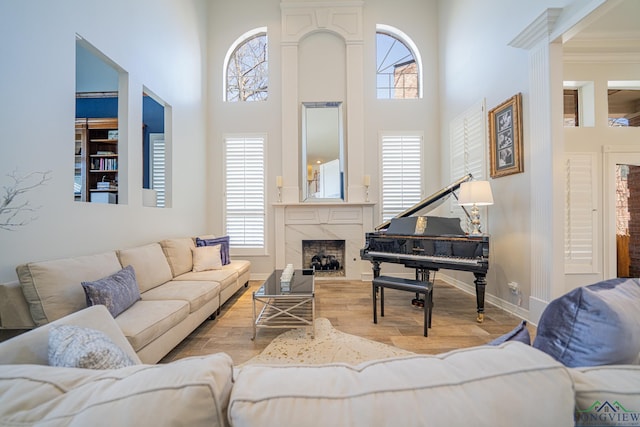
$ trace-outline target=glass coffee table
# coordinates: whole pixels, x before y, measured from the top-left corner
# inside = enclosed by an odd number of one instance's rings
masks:
[[[252,296],[253,302],[253,339],[255,339],[258,328],[297,328],[311,326],[312,339],[314,337],[315,327],[314,322],[315,316],[314,269],[296,269],[288,287],[281,284],[280,280],[283,270],[275,270]],[[261,304],[260,312],[257,310]]]

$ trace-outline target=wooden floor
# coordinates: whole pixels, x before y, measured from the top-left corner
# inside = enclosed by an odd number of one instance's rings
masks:
[[[454,349],[482,345],[511,330],[522,320],[494,306],[486,304],[484,322],[477,324],[475,297],[437,280],[434,290],[434,308],[431,328],[427,337],[423,336],[423,310],[411,305],[412,293],[390,289],[385,289],[385,317],[378,317],[377,325],[372,322],[372,299],[371,282],[349,281],[316,280],[316,317],[325,317],[340,331],[388,344],[417,353],[436,354]],[[248,288],[243,288],[222,307],[221,314],[214,320],[206,321],[160,362],[167,362],[185,357],[220,352],[227,352],[237,364],[242,363],[261,352],[272,339],[287,329],[259,329],[256,341],[252,340],[252,292],[260,286],[261,281],[251,281]],[[535,328],[528,326],[533,340]]]

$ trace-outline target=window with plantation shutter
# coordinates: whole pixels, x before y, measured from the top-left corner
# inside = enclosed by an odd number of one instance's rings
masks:
[[[381,213],[383,222],[388,220],[422,200],[422,136],[413,134],[399,135],[390,135],[381,136]]]
[[[230,238],[230,247],[237,249],[264,249],[265,245],[265,166],[264,161],[265,137],[227,137],[225,141],[225,208],[226,232]]]
[[[454,182],[465,175],[471,173],[474,180],[486,180],[486,124],[484,101],[481,101],[451,121],[450,126],[450,149],[451,165],[450,182]],[[457,202],[457,198],[453,197],[450,200],[450,211],[452,215],[461,218],[462,229],[469,230],[469,222],[467,216]],[[481,218],[486,218],[486,207],[479,207]],[[483,232],[487,232],[485,224]]]
[[[565,163],[566,186],[565,191],[565,234],[564,238],[565,268],[565,273],[569,274],[590,273],[597,272],[595,250],[595,233],[597,222],[597,213],[594,200],[595,186],[596,156],[592,153],[567,153]]]
[[[151,188],[156,191],[156,207],[166,207],[166,146],[164,136],[164,134],[150,134],[151,156]]]

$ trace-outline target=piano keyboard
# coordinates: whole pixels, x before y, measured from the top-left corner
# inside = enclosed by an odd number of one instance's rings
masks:
[[[418,255],[393,253],[373,251],[368,251],[367,254],[373,257],[383,257],[392,258],[400,260],[408,260],[427,261],[457,264],[478,266],[482,261],[472,258],[450,257],[442,256]]]

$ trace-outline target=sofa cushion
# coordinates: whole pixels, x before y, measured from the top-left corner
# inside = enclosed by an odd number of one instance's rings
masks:
[[[192,248],[193,260],[193,267],[192,271],[197,272],[211,270],[217,270],[222,269],[222,263],[220,253],[221,245],[216,245],[214,246],[205,246]]]
[[[527,345],[531,345],[531,340],[529,332],[527,328],[527,322],[524,320],[511,331],[495,339],[488,343],[488,345],[498,345],[508,341],[518,341],[523,343]]]
[[[640,365],[615,365],[573,369],[569,370],[575,385],[576,426],[609,426],[638,425],[640,418]]]
[[[197,247],[204,246],[212,246],[221,245],[221,254],[222,264],[225,265],[229,264],[230,260],[229,245],[230,247],[230,240],[229,236],[225,236],[221,237],[207,237],[203,238],[197,237],[195,242]]]
[[[572,367],[638,363],[640,351],[640,296],[640,279],[612,279],[576,289],[552,301],[544,311],[540,319],[535,340],[533,345],[567,366]]]
[[[137,302],[115,319],[117,323],[133,348],[137,352],[151,342],[168,331],[188,316],[190,311],[190,307],[188,302],[183,300],[159,300],[147,301],[143,299]]]
[[[105,252],[107,253],[39,262],[34,262],[18,266],[16,270],[24,295],[35,323],[40,326],[87,307],[86,298],[80,282],[85,281],[92,281],[105,277],[118,271],[122,268],[115,252]]]
[[[174,239],[161,240],[160,244],[166,257],[172,271],[174,277],[192,270],[193,261],[191,249],[196,246],[192,238],[176,238]]]
[[[221,270],[210,270],[199,272],[194,272],[186,273],[175,278],[174,281],[212,281],[220,284],[222,290],[237,283],[238,273],[234,270],[224,268]]]
[[[485,346],[455,351],[436,356],[420,355],[370,361],[354,366],[343,364],[311,365],[246,365],[238,369],[229,406],[229,420],[231,425],[254,426],[297,426],[308,425],[331,426],[345,425],[354,426],[390,425],[401,426],[470,426],[479,424],[507,426],[526,425],[573,425],[573,385],[567,369],[547,355],[519,342],[510,342],[496,347]]]
[[[0,366],[0,393],[2,400],[0,407],[0,425],[61,425],[84,426],[107,425],[115,426],[136,425],[162,426],[167,425],[206,426],[226,426],[226,410],[232,385],[233,366],[229,356],[221,353],[200,357],[185,358],[168,364],[152,365],[138,365],[115,370],[100,371],[32,365],[12,365]]]
[[[251,262],[247,260],[240,260],[234,259],[236,260],[231,260],[229,264],[223,266],[223,270],[229,270],[236,271],[239,277],[246,273],[249,273],[251,265]]]
[[[173,278],[170,266],[159,243],[153,243],[151,244],[118,251],[117,253],[122,266],[126,266],[131,265],[135,270],[140,292],[146,291],[169,281]]]
[[[105,334],[97,330],[71,325],[56,325],[49,330],[48,351],[49,366],[96,369],[114,369],[134,365],[134,361]]]
[[[142,297],[146,301],[159,300],[183,300],[188,302],[190,306],[190,312],[193,313],[210,301],[219,297],[220,291],[220,284],[216,282],[198,281],[179,281],[175,280],[159,286],[144,293]]]
[[[97,305],[101,304],[106,306],[109,311],[114,318],[117,316],[141,298],[133,267],[129,266],[105,278],[90,282],[82,282],[82,286],[84,290],[86,297],[87,306]]]

